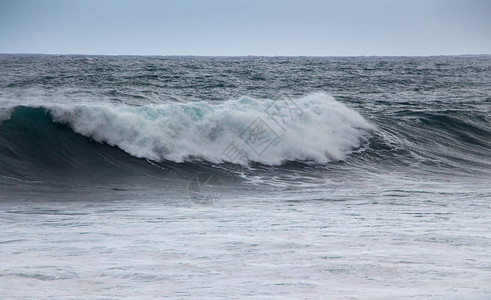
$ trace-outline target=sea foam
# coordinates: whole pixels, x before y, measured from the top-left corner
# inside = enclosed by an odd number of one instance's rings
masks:
[[[262,100],[246,97],[215,104],[202,101],[196,102],[141,106],[137,107],[106,105],[59,105],[48,107],[55,121],[68,124],[75,132],[100,142],[115,146],[134,156],[158,161],[165,160],[180,162],[192,159],[203,159],[214,163],[229,162],[241,164],[256,162],[268,165],[278,165],[288,161],[314,161],[320,163],[343,159],[353,150],[359,148],[374,127],[357,112],[324,93],[315,93],[299,99],[281,100]]]

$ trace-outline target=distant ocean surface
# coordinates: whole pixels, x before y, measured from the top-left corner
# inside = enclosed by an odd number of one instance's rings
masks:
[[[0,299],[133,299],[168,298],[189,299],[400,299],[490,299],[491,293],[491,56],[387,57],[187,57],[11,55],[0,56]]]

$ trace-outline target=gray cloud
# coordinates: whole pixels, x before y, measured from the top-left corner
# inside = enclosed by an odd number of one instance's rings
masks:
[[[491,53],[491,1],[465,0],[422,0],[404,1],[388,0],[370,1],[364,0],[327,1],[313,0],[296,1],[220,0],[211,1],[193,0],[172,1],[84,0],[77,1],[55,0],[0,0],[0,53],[53,53],[175,55],[388,55],[423,55]]]

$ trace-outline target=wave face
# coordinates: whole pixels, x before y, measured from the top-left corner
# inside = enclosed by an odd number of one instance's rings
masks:
[[[122,171],[120,167],[133,163],[130,156],[117,149],[91,141],[87,138],[77,134],[68,126],[54,121],[48,110],[41,108],[20,106],[11,109],[3,116],[8,116],[0,125],[0,157],[1,167],[0,174],[6,179],[11,179],[14,183],[23,182],[35,182],[56,181],[61,178],[71,181],[79,178],[83,181],[88,179],[109,178]]]
[[[13,114],[14,122],[18,122],[23,112],[38,116],[44,113],[51,117],[53,122],[67,125],[75,132],[98,142],[118,147],[134,157],[160,161],[182,162],[194,159],[199,159],[215,163],[228,162],[242,164],[253,162],[269,165],[279,165],[287,161],[313,161],[319,163],[326,163],[333,160],[342,160],[352,151],[360,147],[374,127],[356,112],[325,94],[318,93],[286,103],[282,100],[265,102],[246,97],[216,105],[203,102],[180,104],[148,105],[137,107],[101,105],[75,105],[65,106],[59,105],[34,108],[15,108]],[[296,109],[297,115],[289,115],[285,104],[291,105],[290,110]],[[240,159],[235,155],[231,155],[234,151],[240,153]],[[286,108],[283,110],[274,107]]]

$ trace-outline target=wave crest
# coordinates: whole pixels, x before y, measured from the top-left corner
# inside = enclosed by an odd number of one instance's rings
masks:
[[[229,162],[243,164],[254,162],[270,165],[279,165],[286,161],[311,160],[320,163],[344,159],[347,154],[361,146],[368,132],[375,128],[358,113],[324,93],[318,93],[294,100],[263,101],[249,97],[243,97],[218,104],[199,102],[142,106],[136,107],[101,105],[75,105],[67,106],[59,105],[46,107],[55,122],[67,124],[76,132],[99,142],[118,147],[133,156],[159,161],[165,160],[180,162],[197,158],[216,163]]]

